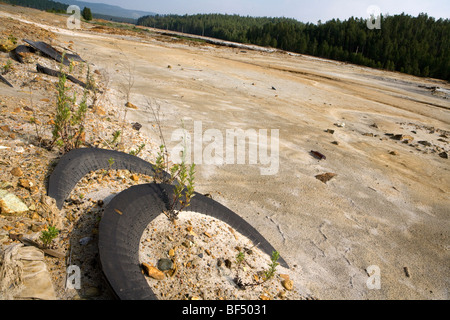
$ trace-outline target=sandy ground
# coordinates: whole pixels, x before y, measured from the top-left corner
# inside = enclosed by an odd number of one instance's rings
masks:
[[[420,78],[309,57],[277,52],[269,53],[210,45],[151,34],[139,37],[109,35],[84,29],[75,31],[64,29],[65,19],[56,16],[54,21],[40,21],[36,14],[33,22],[50,26],[63,42],[73,41],[74,50],[110,75],[111,99],[118,98],[128,66],[134,78],[130,99],[140,109],[127,112],[129,122],[139,121],[143,126],[142,130],[151,137],[158,138],[151,113],[146,110],[148,100],[161,107],[161,124],[169,149],[178,143],[169,141],[172,133],[181,127],[181,119],[189,133],[194,134],[194,121],[202,121],[202,130],[217,129],[225,136],[226,129],[279,129],[279,169],[274,175],[261,175],[262,164],[197,165],[196,188],[200,193],[207,193],[246,219],[267,238],[294,270],[291,276],[298,291],[324,299],[449,299],[449,191],[450,187],[448,159],[438,156],[443,151],[449,152],[450,102],[441,95],[433,94],[427,87],[437,86],[449,90],[449,84],[438,80]],[[380,289],[373,289],[368,284],[370,266],[377,266],[380,272]],[[409,143],[393,140],[386,133],[410,135],[415,139]],[[315,175],[330,172],[338,174],[326,184],[316,179]],[[309,153],[314,149],[326,155],[326,160],[318,160]],[[432,145],[426,146],[417,141],[428,141]]]

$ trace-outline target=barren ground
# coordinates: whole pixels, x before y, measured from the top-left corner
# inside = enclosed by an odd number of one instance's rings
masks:
[[[197,163],[196,188],[198,192],[207,193],[248,221],[267,238],[291,267],[291,278],[300,293],[324,299],[448,299],[450,283],[449,160],[438,154],[450,153],[450,103],[447,94],[425,88],[435,86],[450,90],[448,82],[377,70],[338,62],[280,52],[264,52],[219,46],[161,35],[155,32],[110,34],[107,29],[83,25],[83,30],[67,30],[64,16],[52,15],[26,9],[1,6],[0,19],[18,18],[40,24],[55,34],[60,43],[72,44],[73,50],[109,76],[110,104],[102,105],[106,109],[124,105],[120,90],[129,69],[134,78],[130,101],[139,108],[127,112],[127,121],[143,124],[141,131],[158,144],[159,139],[147,101],[161,107],[161,126],[170,149],[178,143],[169,141],[173,131],[180,128],[182,119],[187,130],[194,136],[194,121],[201,121],[203,134],[207,129],[218,129],[224,136],[228,129],[279,129],[279,169],[274,175],[261,175],[260,168],[268,167],[259,162],[255,165],[245,164],[210,165]],[[367,268],[374,265],[380,267],[381,289],[369,289]],[[335,177],[325,184],[314,177],[326,172],[336,173]],[[393,139],[388,134],[403,134],[415,138],[408,143]],[[318,160],[310,154],[311,149],[326,155],[325,160]]]

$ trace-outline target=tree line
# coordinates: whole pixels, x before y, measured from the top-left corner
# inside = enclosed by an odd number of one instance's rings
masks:
[[[390,16],[381,16],[381,29],[369,29],[366,19],[352,17],[344,21],[334,19],[321,24],[320,20],[317,24],[299,22],[295,19],[241,16],[237,15],[213,14],[181,15],[158,15],[141,17],[137,23],[139,25],[211,37],[231,41],[266,46],[303,54],[353,63],[370,67],[402,72],[412,75],[450,80],[450,19],[436,19],[425,14],[420,14],[416,17],[403,14]]]

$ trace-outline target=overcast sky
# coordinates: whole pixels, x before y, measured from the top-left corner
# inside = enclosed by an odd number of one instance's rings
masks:
[[[87,2],[95,2],[116,5],[129,9],[149,11],[161,14],[171,14],[221,13],[257,16],[282,17],[294,18],[303,22],[311,22],[316,23],[319,19],[323,22],[336,18],[344,20],[352,16],[368,18],[367,8],[372,5],[377,6],[383,14],[388,14],[392,15],[404,12],[415,17],[420,13],[424,12],[436,18],[450,18],[450,0],[400,0],[396,1],[388,0],[311,0],[216,0],[127,0],[83,0]]]

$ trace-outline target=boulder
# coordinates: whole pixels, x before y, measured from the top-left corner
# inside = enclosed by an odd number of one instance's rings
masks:
[[[10,215],[23,213],[28,211],[29,209],[18,197],[13,194],[8,192],[5,190],[0,190],[0,214],[5,215]]]

